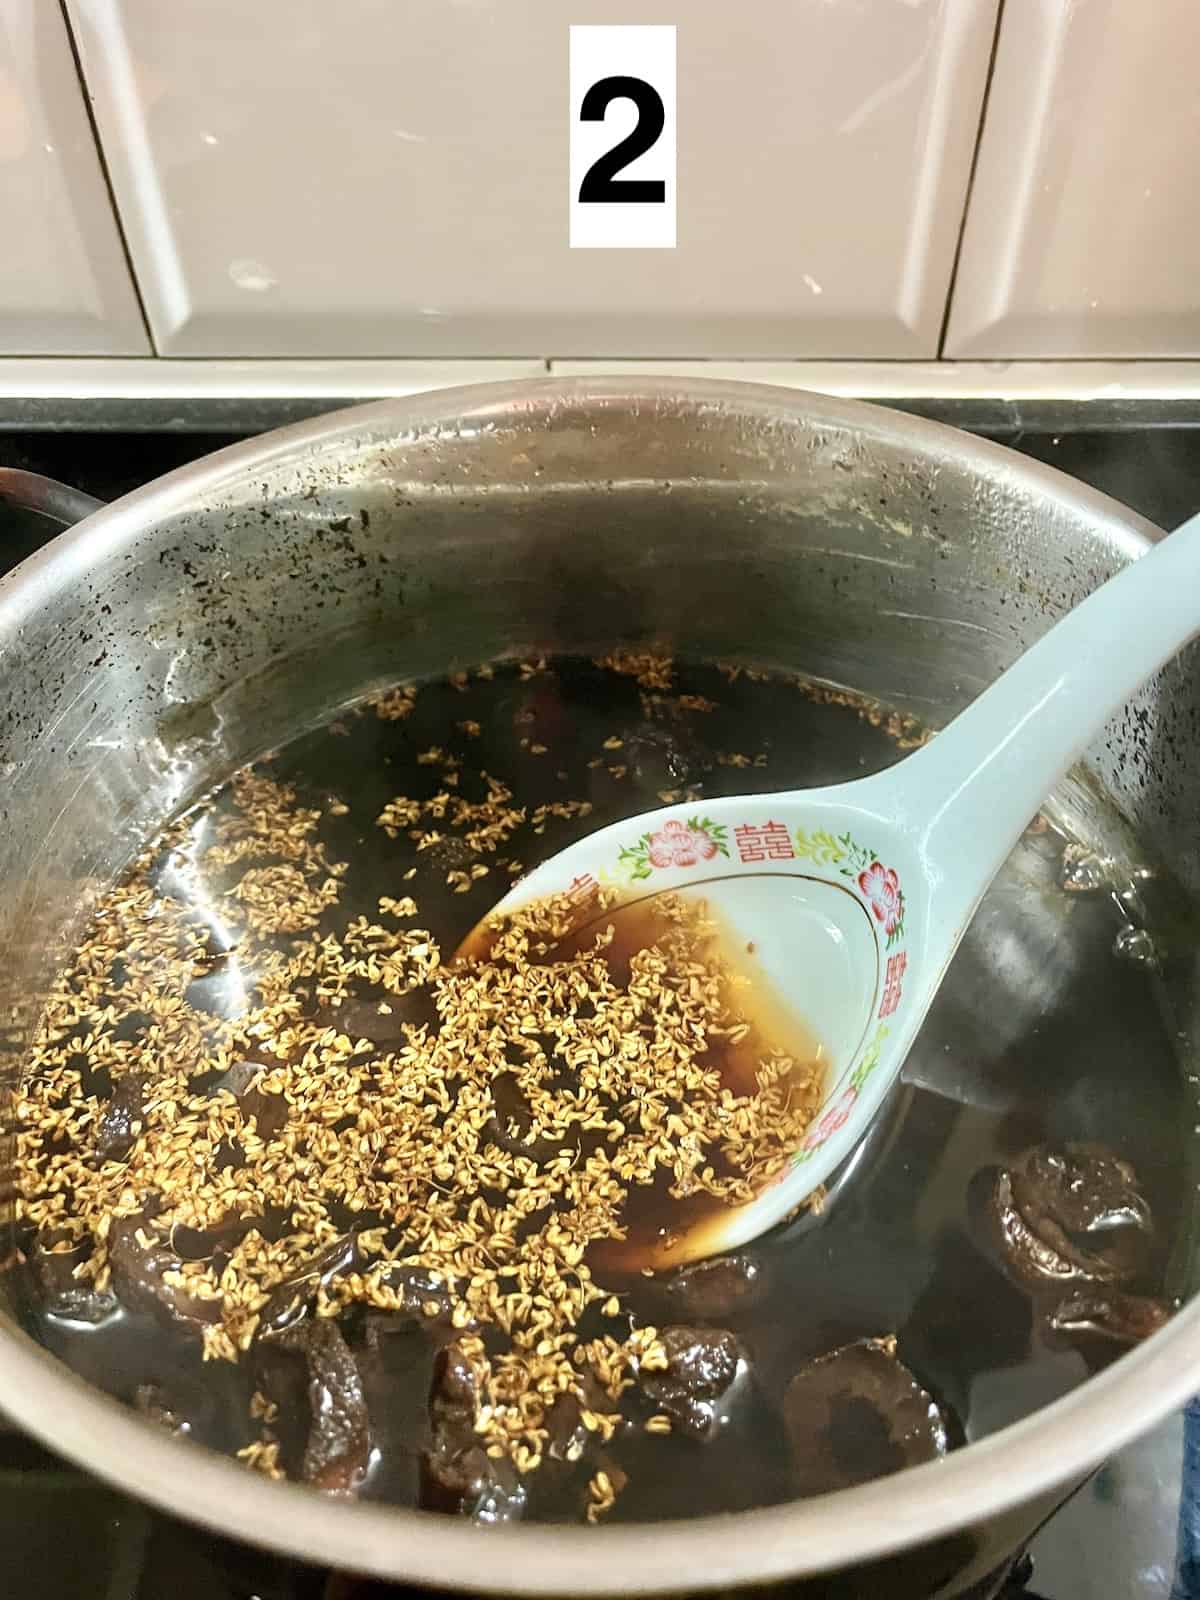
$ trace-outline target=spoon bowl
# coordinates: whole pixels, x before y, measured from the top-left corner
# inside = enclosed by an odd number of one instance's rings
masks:
[[[1200,520],[1197,516],[1097,590],[1057,624],[938,736],[887,771],[835,786],[672,806],[611,825],[569,847],[519,881],[488,918],[504,918],[544,899],[565,895],[578,905],[580,925],[608,921],[666,891],[699,901],[718,924],[723,956],[750,979],[751,1004],[771,1008],[776,1031],[806,1043],[824,1067],[822,1100],[789,1164],[749,1203],[724,1208],[701,1228],[671,1232],[648,1264],[656,1268],[740,1246],[802,1206],[861,1139],[896,1079],[981,897],[1054,783],[1146,679],[1200,631]]]

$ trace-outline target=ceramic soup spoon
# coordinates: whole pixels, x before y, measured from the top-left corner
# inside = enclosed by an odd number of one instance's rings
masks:
[[[619,891],[617,905],[597,915],[597,923],[621,917],[622,908],[667,890],[704,901],[753,955],[763,983],[790,1007],[827,1062],[823,1101],[788,1169],[752,1202],[724,1213],[717,1233],[707,1228],[704,1253],[745,1243],[792,1212],[844,1159],[864,1133],[894,1082],[981,897],[1050,789],[1114,713],[1148,677],[1200,631],[1200,515],[1105,583],[1057,624],[932,741],[886,771],[839,785],[667,807],[602,829],[558,854],[520,881],[489,915],[507,915],[536,900],[566,892],[584,904],[601,884]]]

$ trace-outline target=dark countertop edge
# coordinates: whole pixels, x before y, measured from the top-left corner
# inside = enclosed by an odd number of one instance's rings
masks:
[[[102,432],[255,433],[381,398],[377,395],[260,397],[231,395],[182,398],[146,396],[111,397],[0,397],[0,429],[28,432],[80,430]],[[1200,397],[1159,398],[1127,397],[1007,399],[957,396],[872,398],[872,402],[976,432],[1007,438],[1027,432],[1113,432],[1162,427],[1190,429],[1200,427]]]

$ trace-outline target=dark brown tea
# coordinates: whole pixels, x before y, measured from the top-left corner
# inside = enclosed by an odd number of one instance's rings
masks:
[[[751,1030],[713,977],[706,999],[643,960],[662,930],[618,927],[601,953],[569,936],[504,980],[446,976],[453,952],[517,876],[588,832],[658,804],[843,781],[899,760],[921,732],[893,713],[785,676],[645,655],[505,663],[375,697],[257,764],[172,828],[107,903],[51,1005],[22,1106],[23,1239],[33,1330],[63,1361],[161,1426],[318,1488],[493,1521],[647,1520],[764,1505],[852,1484],[938,1456],[1054,1400],[1163,1320],[1191,1219],[1192,1094],[1169,1009],[1169,951],[1129,937],[1158,891],[1144,881],[1136,905],[1044,822],[1028,831],[987,896],[880,1123],[813,1208],[736,1255],[665,1272],[645,1269],[654,1243],[783,1149],[820,1101],[820,1058]],[[701,1073],[742,1132],[711,1134],[656,1088],[654,1066]],[[631,1150],[660,1162],[622,1241],[602,1237],[609,1197],[630,1179]]]

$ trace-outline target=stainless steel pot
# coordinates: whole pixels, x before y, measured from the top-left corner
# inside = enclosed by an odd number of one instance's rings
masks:
[[[666,640],[679,651],[795,668],[875,695],[937,724],[967,702],[1062,611],[1158,535],[1147,523],[1053,471],[936,424],[857,404],[752,386],[617,380],[466,388],[339,414],[225,450],[98,511],[0,584],[2,816],[0,918],[9,1093],[45,982],[95,898],[164,818],[231,769],[383,679],[438,673],[503,653]],[[22,1332],[13,1305],[0,1321],[0,1399],[18,1421],[63,1453],[141,1497],[224,1533],[360,1572],[487,1591],[629,1594],[841,1572],[812,1586],[819,1595],[956,1594],[982,1583],[1097,1462],[1187,1399],[1200,1373],[1200,1308],[1189,1307],[1151,1341],[1061,1402],[947,1460],[829,1498],[682,1525],[586,1530],[530,1527],[484,1533],[441,1518],[337,1501],[260,1479],[227,1460],[164,1437],[80,1382]],[[1193,888],[1200,886],[1200,830],[1194,820],[1200,682],[1192,655],[1171,667],[1113,727],[1057,798],[1084,831],[1102,826],[1090,797],[1102,788]]]

